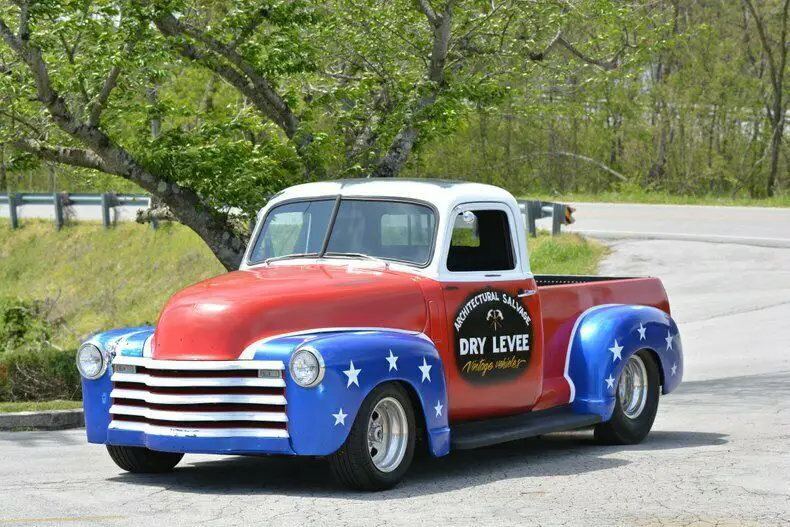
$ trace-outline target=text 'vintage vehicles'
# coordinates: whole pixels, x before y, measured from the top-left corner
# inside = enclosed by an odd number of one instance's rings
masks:
[[[106,445],[113,460],[123,469],[139,473],[171,470],[185,453],[326,455],[337,478],[355,489],[381,489],[394,485],[409,468],[417,442],[435,455],[553,432],[594,426],[598,441],[626,444],[642,441],[653,424],[660,396],[677,388],[683,373],[681,342],[659,279],[532,275],[530,271],[524,226],[517,202],[507,191],[482,184],[399,180],[326,181],[293,187],[275,196],[263,209],[240,270],[201,282],[176,294],[163,308],[156,326],[107,331],[91,337],[79,350],[88,441]]]

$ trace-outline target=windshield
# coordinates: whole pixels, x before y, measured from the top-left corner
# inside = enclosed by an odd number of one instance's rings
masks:
[[[416,203],[397,201],[350,199],[342,199],[335,212],[336,199],[292,202],[277,206],[270,210],[253,248],[250,259],[251,264],[261,263],[271,258],[307,256],[366,256],[421,265],[427,264],[431,253],[436,223],[435,213],[431,208]],[[331,224],[333,229],[327,238],[327,230]]]

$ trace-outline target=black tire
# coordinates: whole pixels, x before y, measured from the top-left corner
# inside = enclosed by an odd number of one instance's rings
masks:
[[[139,447],[118,446],[114,445],[107,445],[107,450],[110,456],[117,466],[126,471],[134,473],[160,473],[169,472],[173,470],[183,457],[184,453],[175,453],[155,451]]]
[[[651,352],[642,349],[636,354],[644,363],[647,374],[648,383],[647,398],[642,412],[635,418],[629,418],[625,413],[621,405],[620,397],[616,397],[616,402],[612,417],[609,421],[596,425],[594,431],[595,440],[600,444],[613,445],[626,445],[637,444],[644,440],[650,431],[654,422],[658,408],[660,387],[660,376],[658,366]]]
[[[407,471],[413,459],[415,446],[416,431],[414,412],[410,399],[404,388],[396,383],[388,383],[379,386],[370,393],[361,406],[350,432],[341,448],[329,457],[330,466],[335,477],[344,485],[351,489],[366,491],[379,491],[391,488],[397,484]],[[390,472],[383,472],[376,467],[368,449],[367,436],[367,429],[373,410],[378,402],[387,397],[395,398],[405,410],[408,429],[408,434],[406,450],[402,460],[398,466]]]

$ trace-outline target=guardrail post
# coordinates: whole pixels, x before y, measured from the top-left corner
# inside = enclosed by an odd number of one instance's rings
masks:
[[[103,224],[105,228],[109,228],[111,224],[110,219],[110,206],[111,194],[107,193],[102,193],[101,197],[102,219]]]
[[[11,225],[11,229],[17,229],[19,226],[19,222],[17,210],[17,202],[18,204],[17,194],[13,193],[8,194],[9,204],[9,213]]]
[[[563,220],[564,216],[565,206],[562,204],[554,203],[552,210],[552,236],[557,236],[561,234],[561,227]]]
[[[62,195],[59,193],[54,193],[54,202],[55,222],[56,230],[61,230],[63,226],[64,222],[63,205]]]
[[[528,201],[525,208],[527,215],[527,225],[528,233],[530,237],[537,237],[537,233],[536,222],[540,215],[540,210],[541,206],[540,202],[534,201]]]

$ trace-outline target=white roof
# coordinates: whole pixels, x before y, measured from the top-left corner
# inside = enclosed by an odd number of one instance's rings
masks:
[[[297,185],[289,188],[273,197],[270,203],[301,198],[329,196],[368,197],[386,197],[408,199],[416,199],[431,203],[440,211],[447,211],[460,203],[473,202],[504,202],[518,209],[515,199],[511,194],[502,188],[491,185],[449,180],[392,178],[369,178],[326,181]]]

